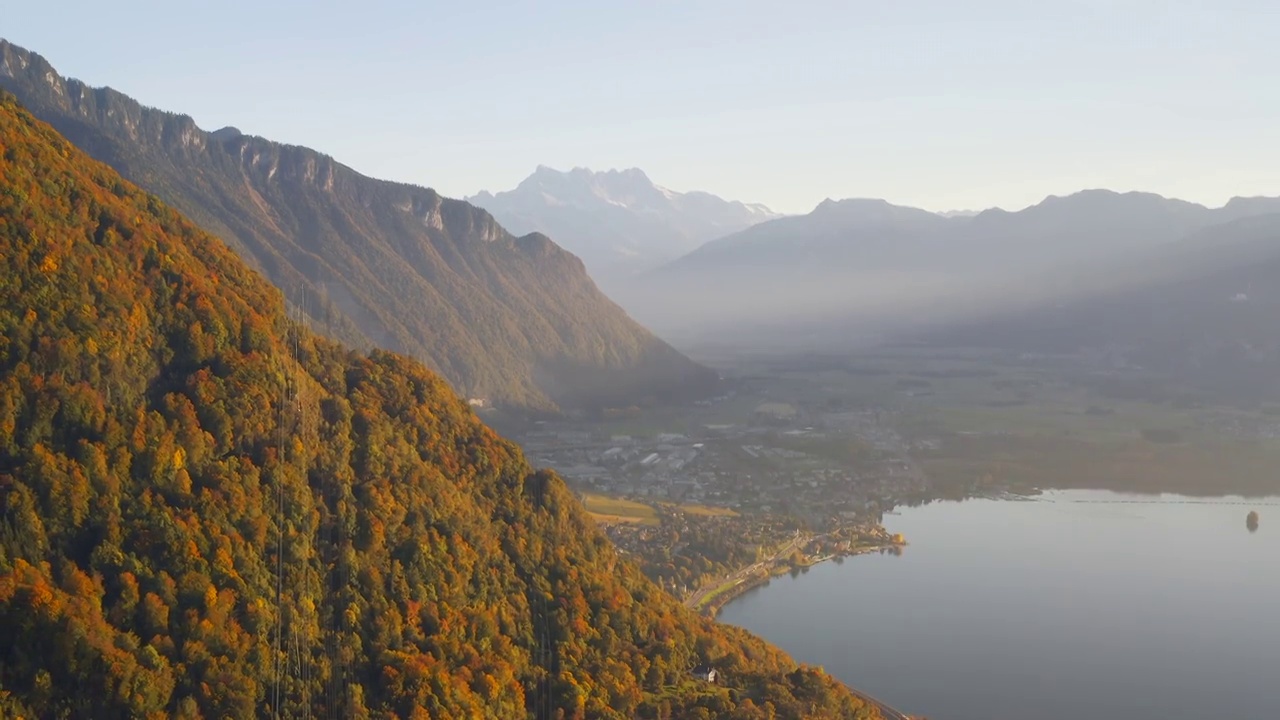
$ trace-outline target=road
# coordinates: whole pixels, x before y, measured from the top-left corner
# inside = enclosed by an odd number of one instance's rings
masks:
[[[909,716],[866,694],[846,685],[850,692],[867,704],[875,707],[879,710],[883,720],[912,720]]]
[[[739,584],[755,576],[767,566],[787,557],[795,550],[803,546],[810,538],[797,530],[791,540],[779,550],[766,559],[741,569],[730,575],[711,583],[707,583],[684,600],[684,606],[691,608],[696,608],[706,595],[723,586],[730,583]]]

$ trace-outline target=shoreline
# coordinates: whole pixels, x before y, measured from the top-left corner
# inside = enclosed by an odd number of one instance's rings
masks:
[[[849,692],[867,704],[876,707],[880,712],[883,720],[912,720],[910,716],[875,698],[855,688],[844,682],[837,679]]]
[[[833,554],[816,558],[797,568],[773,566],[770,572],[746,577],[733,586],[717,594],[698,610],[718,622],[718,613],[725,606],[753,589],[766,585],[776,576],[789,574],[795,569],[802,569],[801,571],[824,562],[905,547],[905,543],[885,543],[859,548],[846,554]],[[910,720],[910,716],[840,680],[833,677],[853,695],[866,704],[876,708],[885,720]]]
[[[775,577],[791,574],[794,569],[802,573],[809,568],[828,561],[852,557],[904,547],[905,543],[900,544],[890,543],[883,543],[877,545],[862,547],[845,554],[833,554],[814,559],[798,567],[782,566],[775,565],[764,572],[743,578],[734,585],[715,594],[713,598],[697,609],[702,613],[713,619],[717,619],[720,611],[723,607],[745,594],[749,591],[768,584]]]

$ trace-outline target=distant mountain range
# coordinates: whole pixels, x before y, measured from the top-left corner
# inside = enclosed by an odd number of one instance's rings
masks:
[[[1139,258],[1157,257],[1176,240],[1242,219],[1280,211],[1280,198],[1237,198],[1217,209],[1147,193],[1089,190],[1064,197],[1052,197],[1016,213],[993,208],[971,216],[947,216],[876,200],[826,200],[807,215],[775,219],[706,244],[682,258],[652,272],[618,299],[638,318],[677,336],[704,338],[710,333],[769,336],[780,342],[795,342],[795,333],[810,328],[815,337],[841,341],[854,336],[878,337],[908,328],[1028,306],[1039,299],[1077,295],[1099,288],[1108,267],[1137,273]],[[831,338],[831,327],[842,327],[840,338]]]
[[[190,117],[148,108],[110,88],[93,88],[63,77],[41,56],[0,40],[0,85],[78,146],[185,213],[226,242],[286,293],[286,299],[304,309],[317,327],[346,342],[401,351],[427,363],[467,396],[533,409],[619,404],[700,392],[716,382],[715,373],[692,362],[637,324],[595,287],[579,260],[542,234],[512,235],[486,211],[424,188],[368,178],[314,150],[247,136],[231,127],[206,133]]]
[[[638,168],[597,172],[581,167],[565,172],[541,166],[514,189],[494,194],[484,191],[466,200],[489,211],[505,226],[518,233],[545,232],[582,259],[593,276],[605,285],[638,271],[650,269],[692,251],[702,243],[780,216],[763,205],[729,201],[705,192],[675,192],[656,185]]]
[[[1072,354],[1087,351],[1110,360],[1114,367],[1143,369],[1141,380],[1119,390],[1154,399],[1189,401],[1206,391],[1238,401],[1280,400],[1280,212],[1273,201],[1249,200],[1232,203],[1234,211],[1272,209],[1273,214],[1249,215],[1201,229],[1180,240],[1095,269],[1089,283],[1060,287],[1061,293],[1036,303],[1017,305],[959,322],[937,324],[916,336],[930,343],[997,348],[1027,353]]]

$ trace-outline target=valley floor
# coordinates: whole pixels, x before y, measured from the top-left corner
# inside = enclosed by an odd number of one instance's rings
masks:
[[[1195,494],[1265,494],[1280,489],[1274,469],[1280,462],[1280,407],[1247,406],[1171,392],[1161,378],[1105,357],[1008,355],[962,348],[894,348],[841,356],[740,355],[702,358],[721,367],[732,384],[722,396],[692,404],[613,412],[596,419],[531,422],[514,434],[537,464],[555,468],[581,493],[586,505],[619,547],[637,557],[650,576],[691,606],[711,611],[778,572],[799,572],[814,560],[897,546],[879,521],[895,507],[976,496],[999,497],[1072,487]]]

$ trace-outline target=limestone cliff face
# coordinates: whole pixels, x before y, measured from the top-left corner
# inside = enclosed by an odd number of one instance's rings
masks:
[[[461,392],[498,403],[537,409],[614,404],[700,392],[715,382],[715,374],[681,355],[632,320],[594,286],[579,260],[544,236],[517,237],[506,231],[487,211],[426,188],[368,178],[318,151],[247,135],[234,128],[205,132],[188,116],[148,108],[111,88],[94,88],[61,76],[40,56],[0,40],[0,85],[71,141],[216,234],[284,291],[287,299],[309,315],[315,326],[342,340],[362,346],[380,346],[415,356],[443,374]]]

